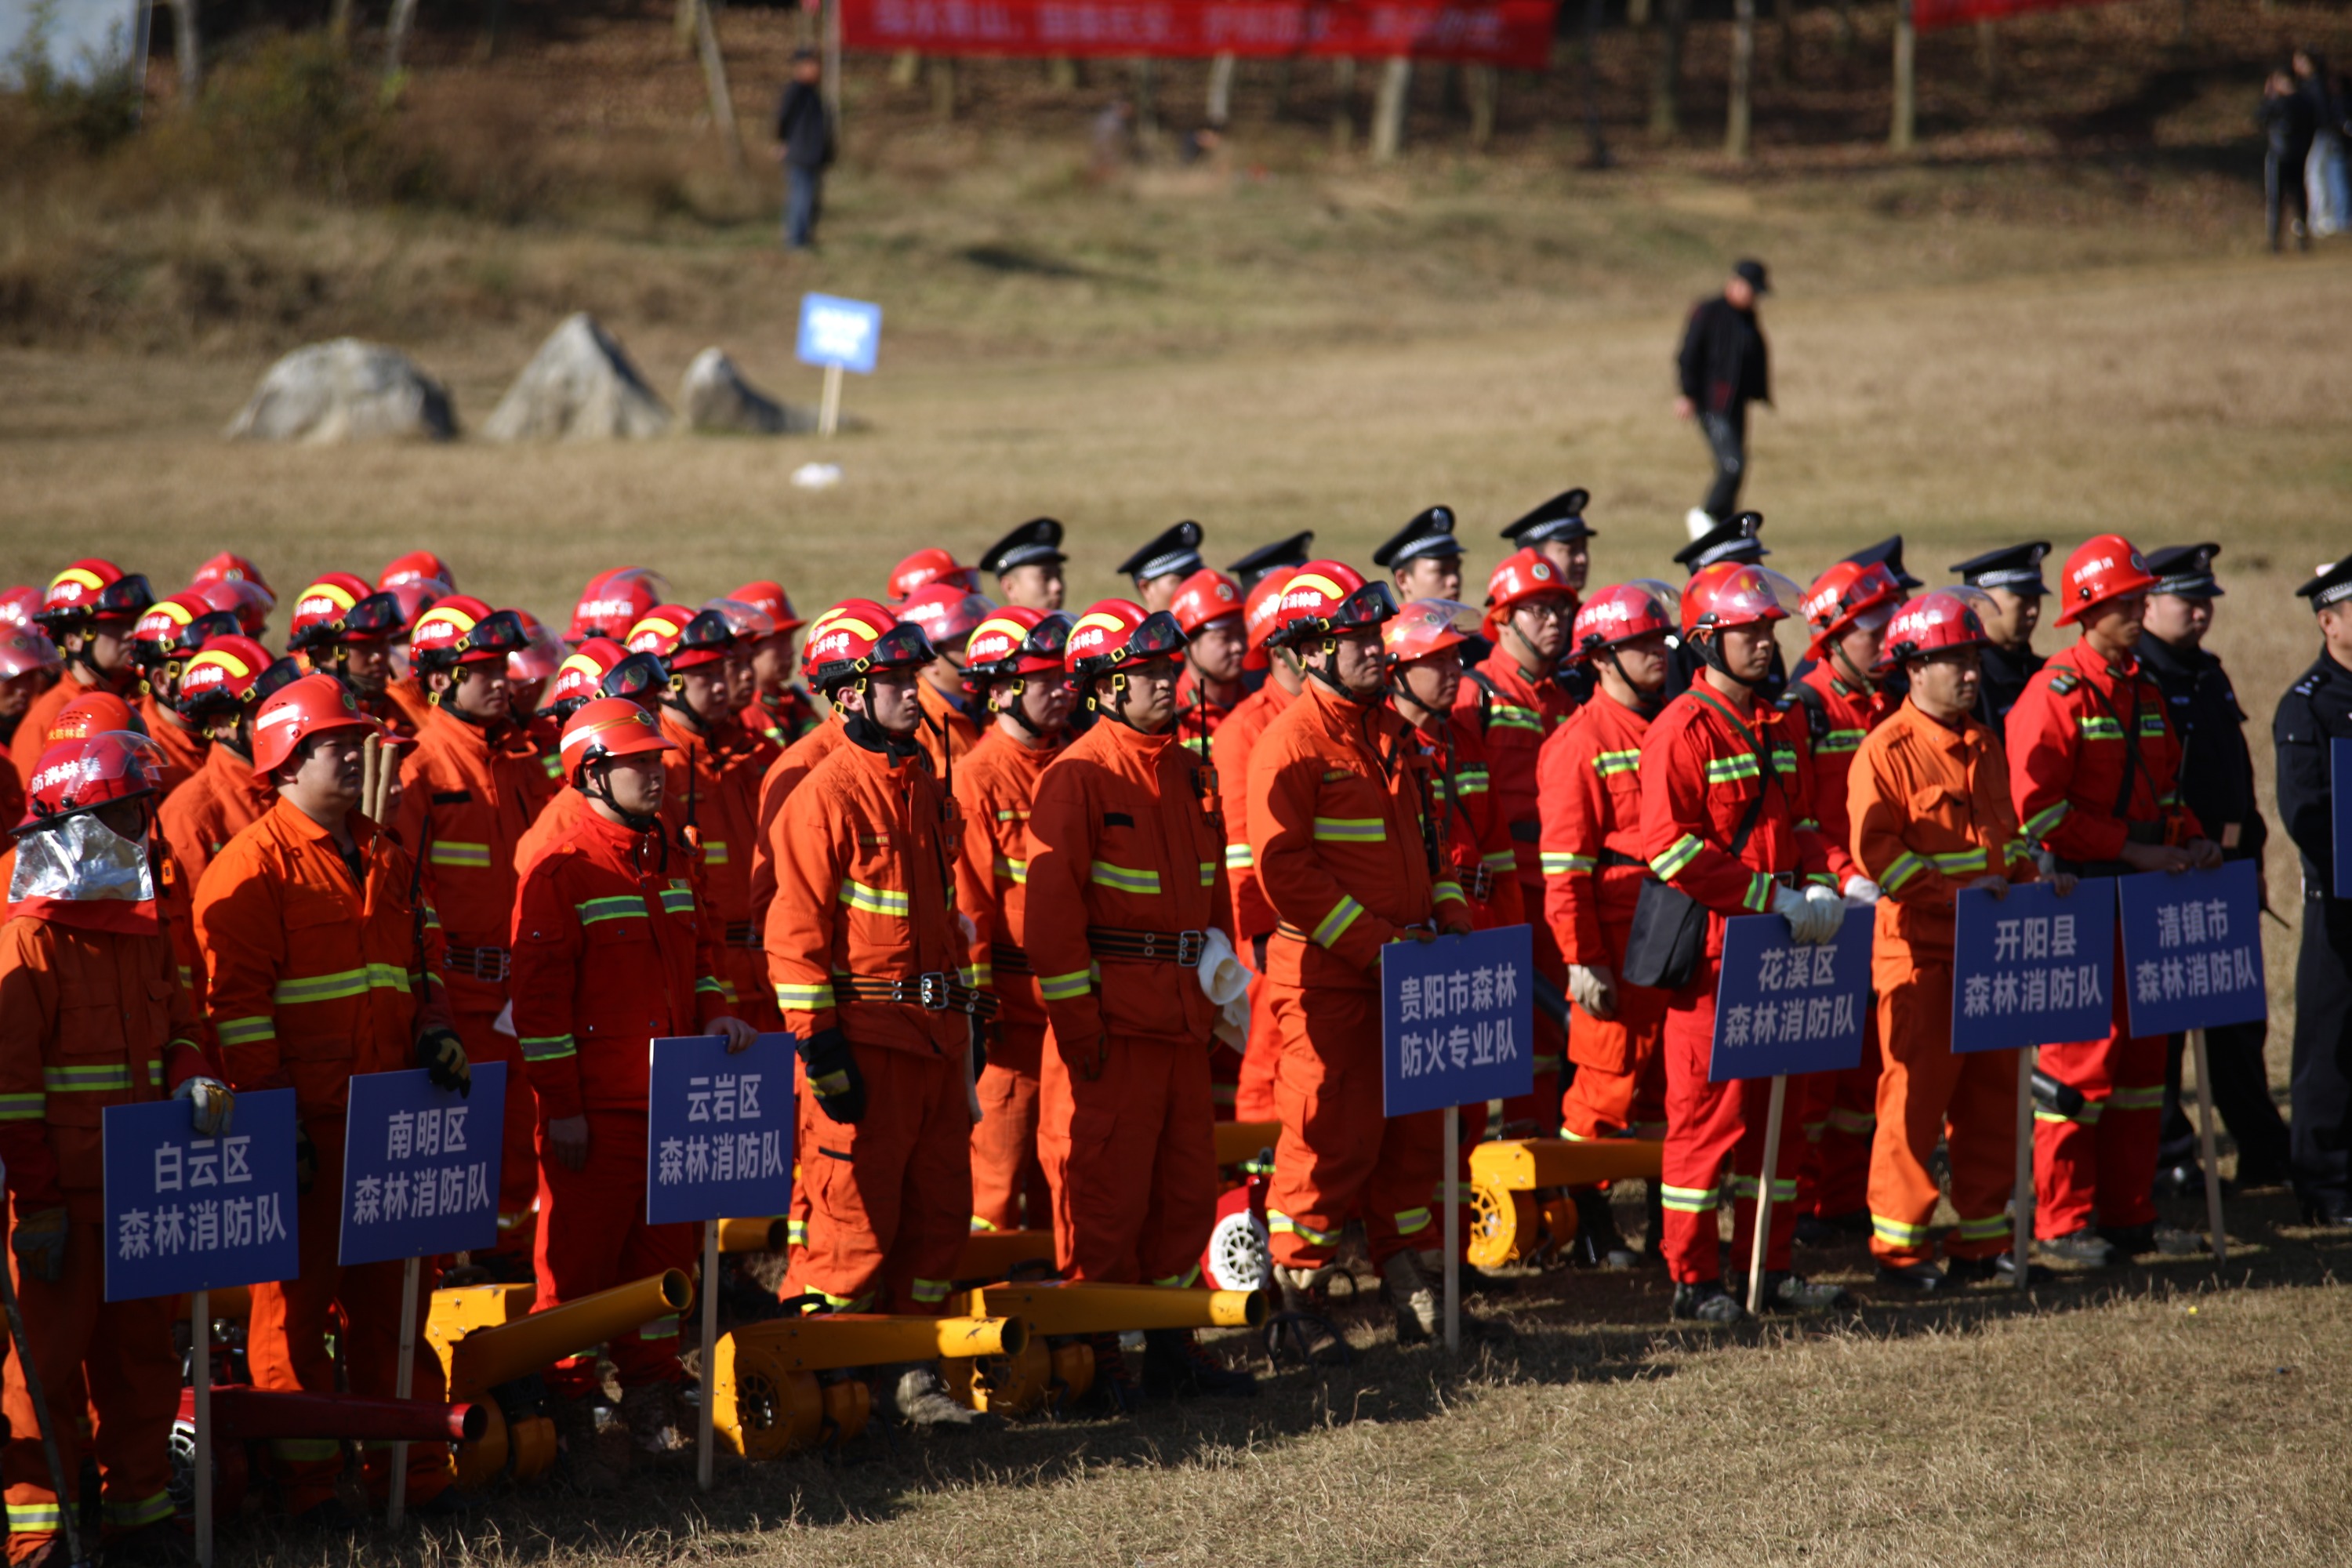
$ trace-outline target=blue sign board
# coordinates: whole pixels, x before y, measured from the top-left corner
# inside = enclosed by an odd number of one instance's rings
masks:
[[[1791,942],[1786,920],[1779,915],[1742,916],[1726,921],[1708,1079],[1719,1082],[1853,1068],[1860,1062],[1864,1022],[1872,1003],[1869,986],[1873,921],[1864,910],[1849,911],[1830,944],[1801,945]]]
[[[763,1034],[745,1051],[730,1053],[721,1036],[653,1039],[649,1079],[646,1222],[663,1224],[785,1213],[789,1205],[794,1153],[793,1066],[797,1037],[788,1033]]]
[[[102,1114],[103,1196],[107,1246],[104,1300],[123,1300],[291,1279],[298,1274],[295,1091],[281,1089],[238,1095],[228,1131],[213,1139],[194,1136],[188,1102],[167,1100],[107,1108]]]
[[[2338,896],[2347,896],[2346,889],[2352,889],[2352,739],[2338,738],[2330,741],[2331,820],[2333,830],[2333,885]]]
[[[876,304],[812,292],[803,297],[796,351],[797,357],[804,363],[820,366],[836,366],[860,374],[872,374],[876,369],[882,310]]]
[[[344,1266],[495,1247],[508,1065],[491,1062],[473,1066],[470,1096],[435,1087],[425,1068],[356,1076],[350,1082],[339,1262]]]
[[[2013,885],[2000,900],[1989,890],[1963,890],[1957,896],[1951,1049],[1959,1053],[2105,1038],[2112,1025],[2116,889],[2111,878],[2081,881],[2073,893],[2062,898],[2045,882]]]
[[[2249,860],[2229,862],[2215,870],[2143,874],[2118,879],[2125,971],[2117,982],[2127,1000],[2131,1033],[2138,1037],[2262,1019],[2267,1016],[2256,867]]]
[[[1394,1116],[1484,1102],[1532,1092],[1534,1068],[1532,929],[1521,924],[1419,942],[1392,942],[1381,951],[1384,1115]]]

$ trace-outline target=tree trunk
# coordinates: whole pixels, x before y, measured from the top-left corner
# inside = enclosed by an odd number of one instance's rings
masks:
[[[1687,27],[1690,0],[1661,0],[1658,16],[1658,47],[1654,61],[1648,131],[1654,139],[1665,140],[1679,135],[1681,129],[1679,92],[1682,58]]]
[[[199,12],[201,0],[173,0],[175,56],[180,94],[184,106],[194,106],[201,91],[203,68]]]
[[[928,62],[928,79],[930,89],[933,118],[943,123],[952,121],[957,110],[958,80],[956,60],[952,56],[932,56]]]
[[[739,123],[734,112],[724,64],[708,0],[688,0],[693,8],[695,38],[706,79],[711,117],[721,140],[722,149],[730,173],[740,178],[745,173],[745,157]]]
[[[417,0],[394,0],[388,22],[385,45],[384,76],[388,79],[396,77],[401,69],[405,45],[414,25]]]
[[[674,42],[680,54],[695,53],[698,47],[697,15],[702,0],[676,0],[673,17]]]
[[[1997,27],[1993,19],[1979,19],[1976,26],[1976,36],[1978,64],[1982,84],[1989,92],[1998,90],[2000,73]]]
[[[1208,79],[1205,110],[1207,122],[1213,127],[1223,128],[1231,119],[1232,99],[1237,70],[1237,59],[1231,52],[1215,56],[1212,62]]]
[[[1855,50],[1856,34],[1852,0],[1836,0],[1832,40],[1833,51],[1841,60],[1850,58]]]
[[[1079,88],[1079,74],[1076,59],[1068,56],[1054,56],[1047,60],[1047,79],[1049,87],[1059,92],[1074,92]]]
[[[1732,160],[1744,161],[1749,156],[1756,23],[1756,0],[1735,0],[1733,38],[1724,153]]]
[[[1408,111],[1412,68],[1410,58],[1396,58],[1387,60],[1376,95],[1375,117],[1371,139],[1371,156],[1376,163],[1393,162],[1401,151]]]
[[[1156,60],[1151,57],[1137,57],[1132,63],[1136,135],[1137,146],[1148,154],[1157,147],[1160,130],[1156,109]]]
[[[1586,0],[1580,38],[1580,65],[1589,149],[1589,167],[1605,169],[1613,162],[1607,144],[1600,110],[1597,62],[1597,43],[1601,24],[1604,0]]]
[[[1647,30],[1653,19],[1651,0],[1627,0],[1627,21],[1629,27],[1638,30]]]
[[[1910,152],[1916,143],[1916,32],[1913,21],[1912,0],[1897,0],[1896,26],[1894,46],[1893,110],[1889,141],[1890,149],[1898,153]]]
[[[1471,121],[1471,143],[1475,149],[1484,151],[1491,145],[1495,133],[1498,110],[1500,79],[1499,68],[1489,65],[1475,65],[1465,68]]]
[[[1351,57],[1334,60],[1335,107],[1331,125],[1332,148],[1335,153],[1344,154],[1349,150],[1352,140],[1352,97],[1356,85],[1357,61]]]
[[[888,74],[888,79],[892,86],[904,88],[915,85],[920,74],[922,58],[919,51],[901,50],[894,55]]]
[[[1775,35],[1770,76],[1773,85],[1784,85],[1793,75],[1794,0],[1774,0]]]
[[[1285,56],[1276,62],[1272,110],[1274,117],[1278,120],[1286,116],[1290,106],[1290,100],[1296,75],[1296,61],[1292,57]]]
[[[328,24],[331,36],[339,47],[347,47],[352,24],[354,8],[353,0],[331,0]]]

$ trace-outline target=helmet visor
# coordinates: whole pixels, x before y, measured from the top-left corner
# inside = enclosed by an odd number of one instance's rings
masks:
[[[868,660],[869,667],[879,668],[919,668],[931,663],[939,657],[920,626],[911,622],[898,622],[876,641]]]
[[[1350,593],[1333,608],[1328,618],[1332,631],[1351,631],[1379,626],[1395,616],[1399,609],[1393,592],[1386,582],[1376,581],[1365,584]]]
[[[631,654],[614,667],[597,687],[598,695],[608,697],[638,698],[649,691],[666,689],[669,679],[667,670],[660,658],[652,653],[640,651]]]
[[[1188,640],[1173,616],[1165,610],[1148,615],[1129,636],[1120,663],[1133,662],[1181,653]]]
[[[456,644],[459,663],[503,661],[509,656],[530,647],[529,632],[515,611],[502,608],[481,619]]]

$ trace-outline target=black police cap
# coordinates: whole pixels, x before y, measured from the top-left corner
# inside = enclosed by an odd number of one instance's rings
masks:
[[[2147,567],[2158,580],[2148,591],[2153,595],[2167,595],[2188,598],[2210,598],[2222,595],[2224,591],[2219,586],[2210,564],[2221,547],[2216,542],[2164,547],[2144,553]]]
[[[1672,559],[1694,574],[1705,567],[1725,560],[1754,564],[1770,552],[1757,538],[1764,521],[1760,513],[1743,510],[1676,552]]]
[[[1020,566],[1033,564],[1060,564],[1067,559],[1059,548],[1065,536],[1065,526],[1056,519],[1040,516],[1013,530],[980,557],[979,569],[1000,575]]]
[[[2023,597],[2041,596],[2049,593],[2040,565],[2052,548],[2049,542],[2036,541],[1990,551],[1946,568],[1958,574],[1964,584],[1979,588],[2000,588]]]
[[[1313,531],[1303,531],[1287,538],[1259,547],[1229,564],[1226,570],[1239,579],[1245,590],[1269,573],[1279,568],[1302,566],[1311,558],[1310,552],[1315,536]]]
[[[1876,563],[1885,565],[1902,588],[1907,591],[1921,588],[1925,584],[1907,573],[1903,563],[1904,542],[1901,535],[1897,534],[1843,558],[1848,563],[1863,565]]]
[[[2315,612],[2352,598],[2352,553],[2334,563],[2321,564],[2313,579],[2295,589],[2296,595],[2310,599]]]
[[[1204,563],[1197,550],[1204,536],[1200,523],[1187,519],[1168,528],[1118,565],[1118,573],[1139,582],[1171,574],[1186,574],[1200,570]]]
[[[1581,515],[1591,498],[1588,489],[1575,487],[1554,497],[1503,528],[1500,537],[1525,546],[1557,542],[1570,542],[1589,539],[1596,534]]]
[[[1375,565],[1391,570],[1415,559],[1458,558],[1464,552],[1455,537],[1456,517],[1448,506],[1437,505],[1425,509],[1372,553]]]

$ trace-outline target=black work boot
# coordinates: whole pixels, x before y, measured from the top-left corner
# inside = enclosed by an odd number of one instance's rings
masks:
[[[1257,1390],[1256,1380],[1251,1373],[1228,1368],[1200,1345],[1193,1331],[1187,1329],[1146,1330],[1141,1381],[1145,1393],[1155,1397],[1212,1396],[1240,1397],[1254,1395]]]
[[[1634,1252],[1617,1227],[1607,1192],[1596,1187],[1579,1187],[1571,1191],[1578,1220],[1578,1231],[1568,1247],[1568,1260],[1572,1267],[1616,1271],[1633,1268],[1637,1261]]]

